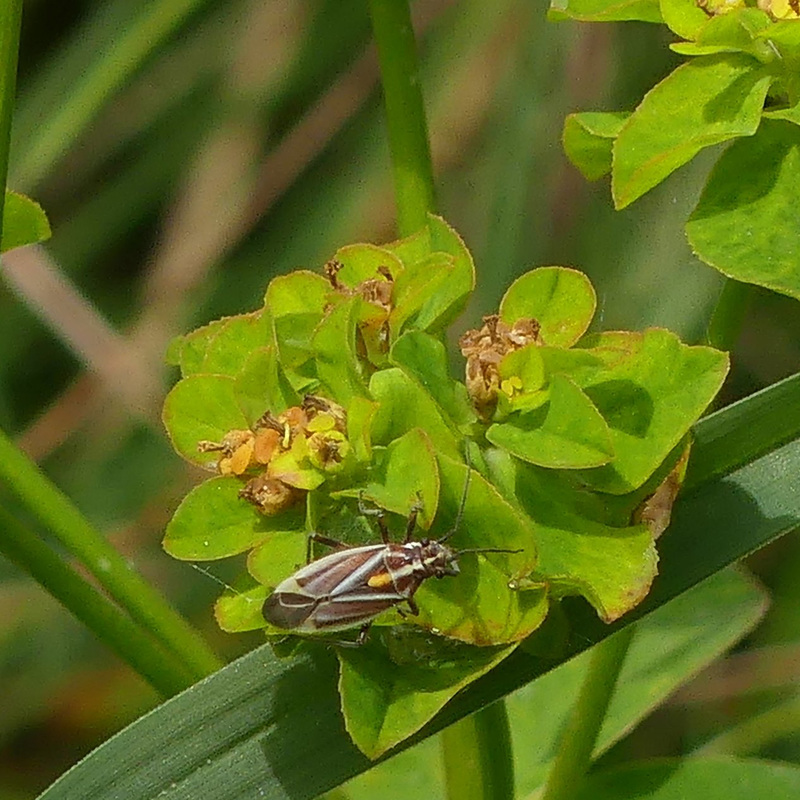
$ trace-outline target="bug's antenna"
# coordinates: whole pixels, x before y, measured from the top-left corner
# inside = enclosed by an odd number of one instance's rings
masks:
[[[523,552],[522,548],[513,549],[501,548],[470,548],[454,551],[454,556],[458,557],[459,556],[466,553],[500,553],[513,554]]]
[[[438,540],[439,543],[444,542],[455,534],[459,528],[462,519],[466,504],[468,495],[471,477],[471,461],[469,449],[469,443],[468,441],[465,450],[465,460],[467,468],[466,478],[455,522],[451,530]]]
[[[239,596],[241,593],[233,587],[205,568],[200,566],[197,564],[192,562],[188,562],[191,567],[209,578],[216,583],[232,593]]]

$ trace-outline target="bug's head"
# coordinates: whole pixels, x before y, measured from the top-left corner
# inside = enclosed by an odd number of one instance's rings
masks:
[[[436,541],[431,541],[423,544],[421,555],[422,562],[425,567],[428,574],[440,578],[446,576],[457,576],[460,572],[459,567],[456,560],[457,554],[447,547]]]

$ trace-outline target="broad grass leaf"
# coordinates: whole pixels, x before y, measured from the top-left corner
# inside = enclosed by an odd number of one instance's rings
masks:
[[[519,319],[532,318],[539,322],[541,340],[547,346],[570,347],[585,333],[594,315],[596,307],[596,294],[587,276],[580,271],[563,267],[541,267],[530,271],[514,281],[505,293],[501,301],[499,313],[502,320],[510,325]]]
[[[797,197],[800,184],[800,126],[786,121],[765,120],[755,136],[734,144],[720,159],[713,171],[697,205],[686,226],[687,237],[697,256],[727,276],[743,282],[757,284],[800,300],[800,226],[797,222]]]
[[[670,173],[690,160],[703,148],[735,138],[754,134],[759,125],[764,102],[772,77],[755,59],[744,55],[730,54],[700,57],[679,67],[647,93],[614,142],[612,180],[612,192],[616,209],[624,208],[666,178]]]
[[[37,243],[51,237],[51,230],[46,214],[38,203],[24,195],[10,190],[5,190],[5,197],[3,213],[2,234],[0,241],[0,252],[6,252],[14,248]]]

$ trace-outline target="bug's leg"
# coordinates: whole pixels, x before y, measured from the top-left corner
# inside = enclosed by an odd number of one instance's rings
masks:
[[[352,641],[346,640],[338,640],[329,642],[331,645],[336,646],[350,648],[354,648],[362,646],[366,642],[371,625],[371,623],[367,623],[362,626],[356,639]]]
[[[314,532],[308,534],[307,543],[306,563],[310,563],[311,561],[313,543],[317,543],[335,549],[341,549],[349,547],[346,544],[339,541]]]
[[[412,541],[416,527],[417,519],[419,512],[423,510],[421,494],[417,493],[417,500],[411,508],[407,522],[405,538],[405,543]]]
[[[419,616],[419,609],[416,603],[412,597],[408,597],[406,601],[408,605],[410,613],[415,616]]]
[[[365,516],[370,516],[375,517],[380,532],[381,538],[384,544],[389,544],[390,540],[389,532],[386,523],[384,510],[379,508],[373,508],[366,506],[363,500],[363,492],[359,492],[358,503],[359,513]]]

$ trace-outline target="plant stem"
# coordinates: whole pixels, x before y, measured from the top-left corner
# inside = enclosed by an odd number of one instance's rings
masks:
[[[508,718],[504,701],[498,701],[472,715],[464,718],[444,730],[441,735],[441,741],[446,783],[446,795],[449,800],[510,800],[514,795],[514,779],[513,758]]]
[[[28,189],[39,183],[88,126],[106,101],[116,92],[158,47],[165,40],[176,31],[187,18],[204,4],[207,0],[154,0],[143,5],[141,15],[120,33],[114,47],[100,56],[61,104],[56,107],[22,155],[14,175],[16,182],[23,188]]]
[[[173,654],[165,651],[132,620],[64,563],[54,551],[12,517],[7,511],[0,509],[0,552],[27,572],[164,696],[169,697],[192,685],[193,676],[187,666]]]
[[[33,516],[63,544],[67,551],[83,564],[118,604],[138,623],[167,649],[179,657],[196,681],[223,666],[199,635],[134,569],[123,557],[91,524],[66,496],[0,431],[0,476]]]
[[[2,224],[8,168],[11,125],[15,96],[19,44],[22,14],[22,0],[1,0],[0,5],[0,186],[3,190],[0,194],[0,231],[2,231]]]
[[[428,213],[435,209],[435,199],[432,163],[420,81],[416,47],[408,0],[369,0],[373,31],[377,47],[384,97],[397,212],[397,225],[400,236],[410,235],[426,225]]]
[[[607,711],[614,688],[632,639],[635,626],[630,625],[596,645],[593,649],[588,671],[561,738],[559,747],[542,795],[542,800],[571,800],[577,796],[584,776],[589,769],[597,738]]]
[[[753,286],[730,279],[726,279],[708,325],[706,337],[709,344],[719,349],[729,351],[733,349],[740,333],[747,312],[752,294]]]

